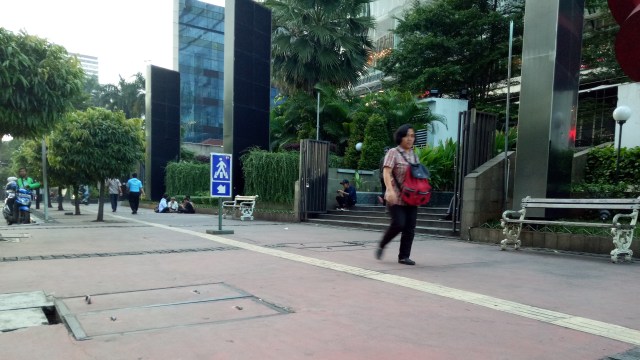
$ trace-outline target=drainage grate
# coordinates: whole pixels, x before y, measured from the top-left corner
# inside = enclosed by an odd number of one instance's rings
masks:
[[[228,246],[226,247],[196,248],[176,249],[166,249],[137,251],[117,252],[103,253],[89,253],[67,254],[44,255],[30,256],[0,257],[0,262],[28,261],[33,260],[46,260],[69,259],[83,258],[106,257],[120,256],[143,255],[165,254],[174,253],[205,252],[239,250],[239,248]]]
[[[79,297],[56,299],[56,306],[60,315],[78,341],[100,336],[143,332],[178,327],[231,322],[261,318],[291,313],[291,309],[275,305],[248,293],[224,283],[203,284],[103,294],[95,294]]]

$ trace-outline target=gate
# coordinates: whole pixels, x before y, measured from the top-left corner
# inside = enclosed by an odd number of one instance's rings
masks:
[[[459,219],[463,196],[463,186],[465,176],[494,156],[495,136],[497,121],[497,115],[488,113],[479,112],[472,108],[471,110],[459,113],[458,128],[457,148],[455,164],[454,189],[454,197],[452,203],[452,230],[456,232],[456,224]]]
[[[300,201],[299,207],[300,211],[301,221],[306,221],[309,214],[323,213],[327,212],[328,171],[329,149],[329,142],[306,139],[301,140],[300,147],[299,187]]]

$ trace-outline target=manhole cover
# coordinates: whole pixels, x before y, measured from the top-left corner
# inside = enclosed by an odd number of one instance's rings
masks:
[[[120,334],[185,326],[244,320],[289,313],[287,309],[278,307],[263,301],[252,295],[223,283],[207,284],[93,295],[86,297],[78,297],[61,299],[55,303],[58,311],[73,333],[76,339],[82,340],[97,336]]]

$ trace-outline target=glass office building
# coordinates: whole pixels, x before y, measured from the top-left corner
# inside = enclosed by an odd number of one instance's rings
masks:
[[[175,0],[174,7],[174,68],[180,72],[180,113],[183,142],[216,144],[221,142],[223,133],[223,117],[224,21],[224,7],[214,5],[207,2],[195,0]]]

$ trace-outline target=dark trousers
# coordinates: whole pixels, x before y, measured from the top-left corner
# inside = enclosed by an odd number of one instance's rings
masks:
[[[391,224],[384,234],[379,246],[383,249],[397,234],[402,233],[400,241],[399,259],[405,259],[410,257],[411,250],[414,237],[417,218],[417,212],[418,208],[415,206],[407,206],[395,205],[389,207],[389,212],[391,216]]]
[[[129,201],[131,209],[133,212],[137,212],[139,205],[140,196],[140,192],[129,192]]]
[[[117,208],[118,200],[119,195],[117,194],[110,194],[110,199],[112,210],[115,212]]]
[[[336,199],[340,208],[349,208],[351,207],[356,204],[352,201],[350,197],[346,196],[337,196]]]

